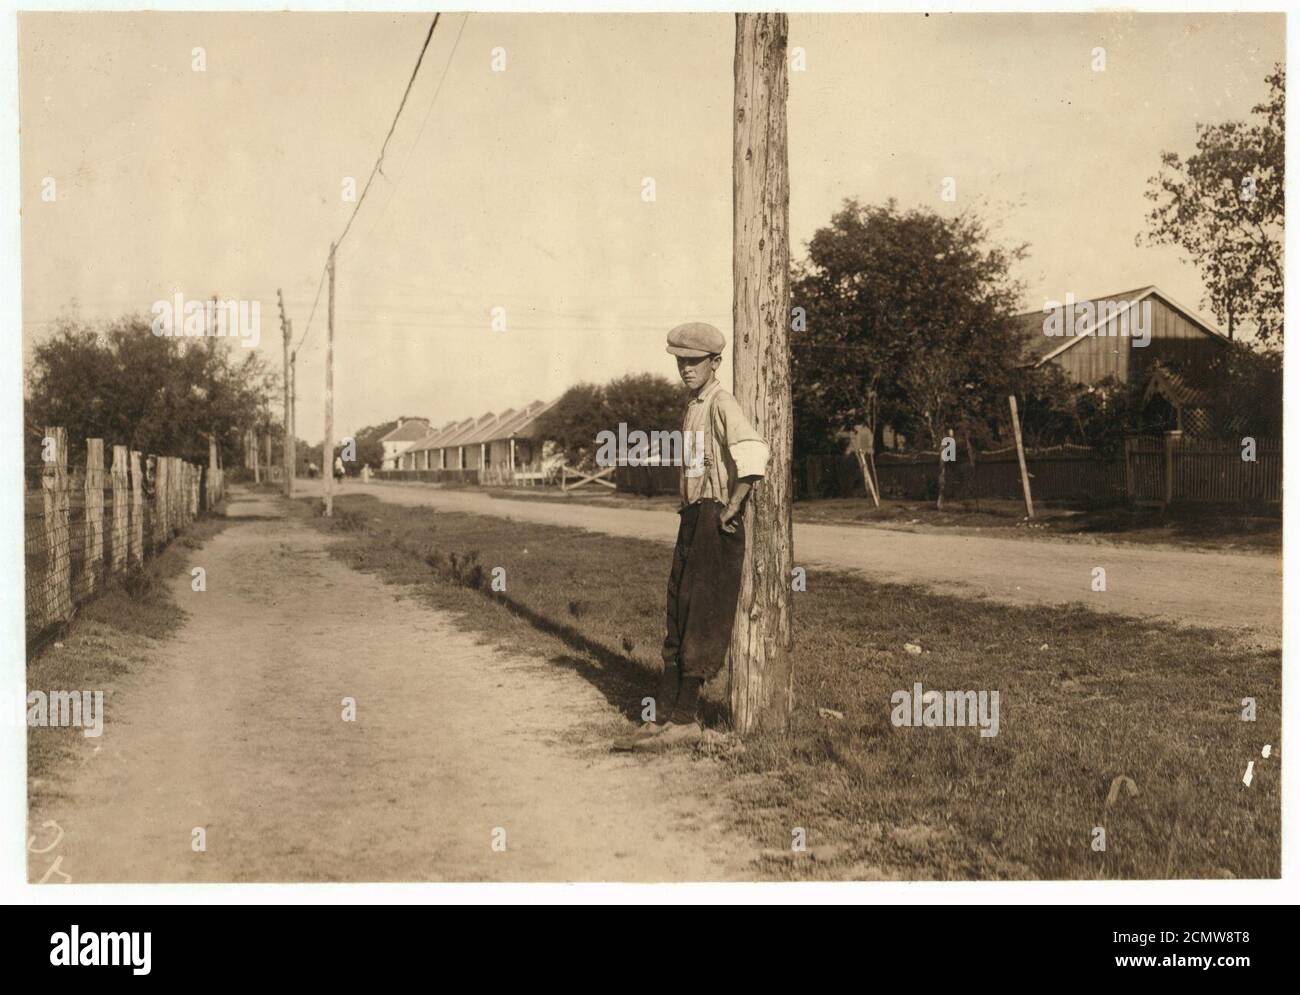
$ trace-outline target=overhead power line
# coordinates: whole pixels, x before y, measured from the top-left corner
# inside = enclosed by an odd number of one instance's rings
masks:
[[[391,124],[381,146],[375,163],[341,235],[332,245],[331,260],[351,227],[376,175],[381,171],[388,144],[391,139],[411,91],[436,28],[440,20],[441,12],[437,12],[433,19]],[[317,290],[311,313],[295,351],[301,347],[311,329],[311,323],[330,263],[327,259]]]
[[[387,134],[384,140],[374,166],[350,217],[342,233],[336,241],[335,249],[341,246],[373,182],[375,175],[380,172],[388,144],[395,130],[398,121],[404,108],[442,12],[437,12],[427,34],[411,75]]]
[[[403,179],[418,149],[422,137],[436,103],[457,50],[470,14],[466,11],[441,75],[435,88],[419,130],[397,178],[393,185],[393,190],[370,230],[370,235],[377,229],[391,206]]]
[[[309,315],[304,331],[297,344],[291,351],[296,354],[304,342],[311,327],[311,322],[316,309],[328,270],[328,261],[322,271],[321,276]]]

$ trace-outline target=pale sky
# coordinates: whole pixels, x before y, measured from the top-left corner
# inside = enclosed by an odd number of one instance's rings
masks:
[[[407,413],[443,422],[557,396],[572,383],[646,371],[676,376],[663,336],[682,320],[712,321],[731,337],[731,128],[733,20],[730,15],[478,15],[444,14],[376,182],[338,256],[335,358],[336,435]],[[339,235],[354,205],[341,199],[345,176],[365,183],[430,22],[427,14],[29,14],[19,24],[24,332],[27,347],[72,307],[85,319],[111,318],[173,296],[260,299],[265,356],[279,369],[282,354],[274,290],[282,286],[297,340],[302,335],[331,239]],[[1196,123],[1245,118],[1268,91],[1263,79],[1285,55],[1283,15],[802,15],[790,17],[790,46],[804,48],[807,69],[790,73],[791,240],[794,258],[846,197],[949,211],[979,205],[1007,243],[1030,242],[1024,307],[1153,284],[1202,313],[1202,281],[1176,250],[1134,247],[1149,205],[1142,195],[1163,150],[1193,151]],[[298,435],[316,442],[323,435],[324,293],[299,360]],[[956,179],[957,203],[940,200],[943,178]],[[505,307],[507,331],[491,330],[491,308]],[[206,50],[206,72],[191,70],[193,48]],[[44,178],[55,179],[57,200],[41,200]],[[491,70],[495,47],[505,49],[506,71]],[[644,177],[655,180],[655,202],[641,199]],[[1105,71],[1092,70],[1096,47],[1105,48]]]

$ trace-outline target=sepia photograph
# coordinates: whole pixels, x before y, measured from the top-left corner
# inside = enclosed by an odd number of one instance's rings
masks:
[[[40,895],[79,885],[628,884],[695,886],[725,883],[856,885],[855,902],[897,883],[1279,882],[1282,877],[1283,409],[1286,14],[1278,12],[391,11],[16,11],[17,306],[21,309],[20,389],[22,573],[11,563],[14,673],[5,697],[25,780],[22,887]],[[51,963],[76,965],[84,944],[54,939]]]

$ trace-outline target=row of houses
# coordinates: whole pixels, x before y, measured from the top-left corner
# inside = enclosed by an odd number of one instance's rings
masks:
[[[544,480],[558,459],[537,432],[537,422],[541,415],[556,403],[537,400],[519,409],[511,409],[498,413],[490,412],[434,428],[424,419],[404,419],[381,440],[384,450],[383,470],[414,471],[477,471],[474,475],[481,484],[509,484]]]

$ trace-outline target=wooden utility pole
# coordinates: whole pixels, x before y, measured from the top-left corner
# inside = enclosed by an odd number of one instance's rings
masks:
[[[765,478],[751,492],[744,515],[747,546],[729,660],[730,697],[733,726],[742,734],[759,727],[785,729],[792,707],[792,438],[789,333],[790,329],[788,212],[789,194],[786,113],[788,82],[786,58],[788,22],[784,13],[736,14],[733,139],[733,391],[744,413],[751,418],[772,451]]]
[[[294,363],[295,355],[290,353],[289,346],[292,335],[291,321],[284,319],[284,447],[283,456],[285,467],[285,493],[287,498],[294,498],[294,476],[296,464],[296,439],[294,433]]]
[[[285,469],[285,497],[293,498],[293,464],[291,458],[292,443],[291,434],[291,388],[290,351],[291,329],[285,314],[282,290],[278,288],[277,292],[283,341],[283,388],[284,406],[283,429],[284,436],[282,453]]]
[[[322,449],[322,469],[324,477],[324,489],[325,517],[332,517],[333,503],[333,355],[334,333],[335,271],[335,244],[331,243],[328,265],[328,324],[325,375],[325,431]]]
[[[273,463],[273,451],[272,424],[269,405],[269,393],[264,396],[264,422],[265,468],[268,483],[272,480],[271,471]]]
[[[290,354],[289,361],[290,384],[289,389],[289,445],[288,460],[290,468],[291,492],[292,497],[292,482],[296,474],[296,350]],[[292,333],[292,324],[290,320],[287,325]]]
[[[1009,395],[1009,401],[1014,434],[1018,456],[1024,499],[1028,519],[1034,518],[1032,497],[1022,439],[1022,435],[1017,403],[1015,395]]]

